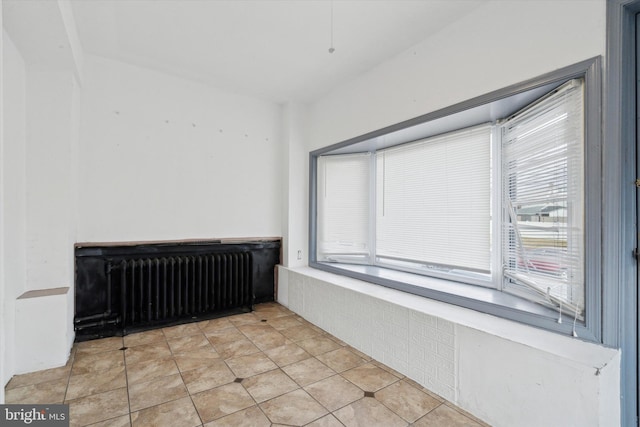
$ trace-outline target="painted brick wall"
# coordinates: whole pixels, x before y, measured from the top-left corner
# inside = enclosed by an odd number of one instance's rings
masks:
[[[359,350],[414,380],[430,390],[451,401],[456,401],[456,361],[457,353],[455,325],[451,322],[387,302],[378,298],[352,290],[343,288],[322,280],[304,275],[291,270],[281,271],[280,275],[287,274],[287,296],[290,309],[316,325]]]

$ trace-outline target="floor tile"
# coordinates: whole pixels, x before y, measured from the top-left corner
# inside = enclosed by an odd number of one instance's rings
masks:
[[[252,397],[259,403],[284,394],[299,388],[298,385],[279,369],[276,369],[247,378],[242,381],[242,384]]]
[[[201,419],[205,423],[215,420],[255,405],[254,401],[245,389],[238,383],[231,383],[193,395],[192,398]]]
[[[291,343],[282,346],[269,349],[264,351],[265,354],[279,366],[281,367],[313,357],[298,345]]]
[[[300,326],[302,325],[295,317],[291,316],[284,317],[280,317],[269,319],[267,323],[277,330],[281,331]]]
[[[301,386],[305,386],[328,377],[333,376],[335,372],[315,358],[310,358],[305,360],[283,367],[283,371]]]
[[[368,362],[372,361],[373,359],[364,353],[352,347],[348,346],[347,349],[362,358]]]
[[[127,348],[124,353],[127,365],[136,364],[145,361],[164,358],[173,356],[167,342],[165,341],[154,342],[154,343]]]
[[[229,328],[234,327],[227,316],[222,318],[207,320],[197,323],[200,329],[205,333],[211,331],[217,331]]]
[[[374,361],[371,362],[376,366],[382,369],[400,379],[406,378],[405,377],[405,376],[397,371],[380,362],[374,360]]]
[[[356,385],[365,391],[375,392],[395,382],[400,381],[397,377],[374,365],[370,363],[349,370],[342,373],[342,376]]]
[[[102,371],[97,375],[94,373],[89,373],[70,376],[65,400],[71,400],[76,399],[81,397],[126,387],[127,383],[124,366],[119,366],[114,368]]]
[[[296,320],[297,325],[286,329],[282,329],[282,334],[288,338],[295,342],[314,337],[320,335],[320,333],[313,329],[305,325],[300,324],[301,323]]]
[[[344,425],[339,421],[331,413],[321,418],[306,425],[306,427],[344,427]]]
[[[275,369],[277,366],[264,354],[260,352],[260,353],[237,357],[226,360],[227,364],[237,377],[244,378],[250,377],[255,375]]]
[[[68,382],[66,377],[61,379],[23,386],[5,390],[5,403],[10,404],[24,403],[27,404],[56,404],[63,403]]]
[[[251,341],[243,337],[242,339],[230,342],[216,344],[213,346],[222,359],[227,359],[235,357],[247,355],[259,352],[261,350],[254,345]]]
[[[92,373],[108,370],[124,366],[124,351],[114,350],[116,351],[110,351],[92,354],[88,353],[84,354],[76,354],[72,367],[71,374],[76,375]]]
[[[284,312],[280,310],[267,310],[263,311],[257,311],[253,314],[262,321],[266,320],[266,321],[287,316],[290,316],[290,314],[286,312]]]
[[[157,427],[195,427],[201,425],[201,421],[193,403],[189,397],[184,398],[168,402],[138,411],[131,414],[132,427],[146,427],[150,426]]]
[[[90,427],[131,427],[130,418],[130,414],[125,415],[109,419],[96,423],[88,425]]]
[[[147,360],[133,364],[127,364],[127,380],[129,385],[152,380],[161,377],[172,375],[179,373],[177,366],[173,358],[169,357]]]
[[[269,333],[265,333],[264,335],[258,336],[252,339],[253,343],[262,351],[283,346],[291,342],[283,335],[276,331]]]
[[[256,306],[254,313],[255,316],[264,319],[272,319],[291,315],[290,312],[279,305],[270,306],[262,304],[258,305],[260,306]]]
[[[188,392],[179,373],[178,374],[159,378],[146,382],[129,385],[129,398],[131,407],[131,411],[135,411],[184,397],[188,395]]]
[[[456,406],[452,403],[444,400],[444,404],[457,412],[476,422],[482,426],[483,427],[491,427],[491,426],[473,415]]]
[[[166,337],[160,328],[152,330],[126,335],[124,338],[124,347],[130,347],[149,344],[159,341],[165,341]]]
[[[364,364],[367,362],[362,358],[346,348],[341,347],[337,349],[317,356],[316,358],[337,372],[342,372]]]
[[[46,382],[59,379],[67,378],[71,370],[71,366],[65,366],[63,367],[55,368],[24,374],[14,376],[6,386],[7,390],[18,387]]]
[[[259,407],[255,406],[239,411],[231,415],[226,416],[208,423],[204,424],[204,427],[270,427],[271,423]]]
[[[130,413],[127,392],[127,388],[122,388],[115,390],[109,391],[88,396],[66,402],[69,406],[70,422],[71,426],[82,426],[102,421]]]
[[[301,319],[300,322],[304,325],[319,333],[321,335],[326,335],[326,331],[325,331],[317,326],[310,322],[305,319]]]
[[[307,392],[326,408],[331,411],[334,411],[364,397],[364,393],[362,390],[338,375],[333,376],[309,385],[304,388]]]
[[[274,328],[269,325],[265,323],[259,323],[255,324],[240,325],[236,328],[249,339],[251,340],[273,332],[278,332]]]
[[[77,354],[84,354],[99,353],[107,351],[119,350],[124,346],[122,337],[110,337],[97,340],[86,341],[78,343],[77,348]]]
[[[240,332],[237,328],[233,327],[222,330],[217,330],[206,332],[205,335],[210,342],[214,346],[239,340],[246,340],[246,336]]]
[[[336,337],[332,336],[333,335],[328,335],[328,337],[334,341],[342,347],[348,347],[348,344],[341,340]],[[350,350],[353,351],[353,349]]]
[[[227,366],[223,361],[217,361],[216,363],[193,370],[188,371],[181,373],[186,386],[190,394],[194,394],[230,383],[234,381],[236,376]]]
[[[170,348],[173,353],[183,353],[188,351],[195,350],[202,348],[206,348],[212,346],[203,333],[199,333],[197,334],[188,336],[169,339],[168,338],[167,342]]]
[[[406,381],[399,381],[375,393],[375,398],[404,419],[410,423],[414,422],[426,414],[440,405],[440,402],[434,399],[425,393],[408,384]]]
[[[222,360],[219,354],[212,348],[204,348],[183,353],[174,354],[174,359],[177,364],[180,371],[182,372],[207,366],[216,362]]]
[[[261,321],[260,319],[256,317],[253,313],[245,313],[243,314],[235,315],[231,317],[230,318],[231,323],[235,326],[245,325],[249,324],[260,323]]]
[[[163,328],[162,330],[166,338],[168,339],[187,336],[201,333],[200,329],[196,323],[189,323],[185,324]]]
[[[315,356],[326,353],[333,350],[340,348],[340,346],[334,341],[325,336],[317,336],[299,341],[296,344],[303,348],[310,354]]]
[[[446,405],[442,404],[418,420],[413,425],[416,427],[439,427],[443,426],[452,427],[480,427],[480,424],[472,420]]]
[[[402,380],[404,381],[421,391],[427,394],[434,399],[441,403],[445,402],[445,399],[438,395],[425,388],[415,381],[407,377],[406,377]]]
[[[409,425],[404,420],[373,398],[366,397],[334,412],[335,417],[347,427],[358,426],[371,426],[400,427]],[[446,424],[442,424],[441,427],[447,426]]]
[[[267,416],[273,423],[277,423],[301,426],[309,423],[327,414],[327,410],[324,408],[302,389],[299,389],[286,394],[263,403],[259,405]]]

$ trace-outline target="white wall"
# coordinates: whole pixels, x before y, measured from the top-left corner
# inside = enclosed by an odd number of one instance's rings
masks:
[[[6,338],[7,326],[5,303],[5,282],[4,275],[0,274],[0,321],[3,323],[0,327],[0,386],[6,384],[5,377],[7,376],[6,369]],[[0,191],[0,271],[4,271],[4,205],[4,191]],[[4,94],[4,42],[5,36],[4,27],[0,25],[2,29],[0,33],[0,93]],[[4,158],[4,116],[0,113],[0,159]],[[4,189],[4,179],[3,177],[4,167],[1,160],[0,161],[0,189]],[[0,392],[0,403],[5,402],[4,387]],[[0,112],[4,110],[4,97],[0,96]],[[0,2],[0,22],[3,22],[3,6]]]
[[[46,70],[34,68],[27,70],[27,124],[26,164],[27,170],[26,189],[27,251],[27,289],[54,288],[64,286],[73,286],[73,247],[69,245],[72,213],[74,206],[75,196],[72,192],[74,175],[71,155],[74,132],[72,128],[74,77],[71,72],[64,70]]]
[[[0,333],[3,341],[0,346],[1,356],[3,360],[3,369],[0,385],[4,392],[4,385],[10,378],[15,366],[15,360],[13,351],[15,338],[15,299],[26,289],[26,162],[25,158],[26,134],[26,73],[24,61],[8,34],[3,29],[2,72],[2,135],[3,149],[0,156],[2,177],[2,186],[0,190],[2,197],[0,208],[2,212],[2,261],[3,266],[0,270],[1,278],[2,294],[0,299],[3,311]]]
[[[557,0],[515,1],[492,1],[474,10],[428,39],[364,74],[357,79],[335,90],[309,107],[309,149],[316,149],[393,124],[428,113],[586,59],[605,53],[605,2],[601,0]]]
[[[80,139],[79,242],[104,242],[236,237],[264,237],[281,235],[281,170],[283,166],[280,136],[280,108],[276,104],[238,95],[150,70],[98,57],[87,55],[85,59]]]
[[[73,325],[73,295],[74,269],[73,246],[75,239],[77,200],[77,149],[80,106],[78,98],[81,54],[75,30],[71,19],[63,19],[62,15],[70,10],[67,0],[34,3],[13,3],[3,11],[3,104],[2,114],[3,124],[2,186],[3,270],[3,354],[2,386],[15,374],[56,366],[65,363],[74,338]],[[40,296],[19,304],[19,296],[30,290],[39,290],[60,288],[55,297]],[[32,354],[33,343],[51,340],[57,344],[43,352]],[[32,325],[58,325],[54,333]],[[72,45],[77,47],[74,55],[70,53]],[[18,315],[27,320],[19,322]],[[42,306],[52,307],[43,311]]]
[[[284,157],[283,196],[283,258],[282,263],[286,266],[296,266],[307,265],[307,235],[304,231],[307,223],[306,218],[298,213],[305,210],[305,205],[300,206],[300,201],[306,201],[306,195],[308,183],[307,179],[300,179],[308,174],[308,153],[304,146],[307,116],[306,105],[290,102],[283,106],[282,118],[283,148]]]
[[[317,272],[304,268],[282,269],[280,275],[282,286],[279,298],[293,310],[354,346],[405,374],[496,426],[553,425],[573,426],[618,425],[620,418],[620,363],[617,351],[491,317],[488,328],[480,329],[462,320],[462,316],[481,314],[443,304],[421,306],[416,312],[399,303],[386,301],[388,290],[333,275],[317,277]],[[586,59],[605,54],[605,0],[570,1],[493,1],[474,10],[432,37],[335,90],[308,107],[308,126],[304,148],[306,152],[354,137],[476,97]],[[308,215],[306,195],[289,193],[289,205],[301,207],[298,215]],[[344,288],[368,286],[366,291],[352,293]],[[535,336],[535,340],[519,339],[518,333]],[[306,234],[306,225],[291,229]],[[555,350],[545,346],[546,341],[555,343]],[[596,367],[607,366],[596,376]],[[584,353],[576,352],[576,346],[583,347]]]

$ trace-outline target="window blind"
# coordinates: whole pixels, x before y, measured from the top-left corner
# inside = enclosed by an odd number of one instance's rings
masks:
[[[376,256],[378,260],[393,260],[414,262],[430,268],[457,268],[485,272],[490,272],[490,230],[491,126],[482,125],[383,150],[377,153],[376,208]]]
[[[322,156],[318,158],[317,199],[318,208],[317,237],[317,257],[319,261],[362,262],[369,262],[369,253],[370,167],[371,154],[359,154],[332,156]]]
[[[550,94],[505,121],[502,127],[503,204],[505,209],[503,225],[503,270],[508,283],[531,290],[549,302],[581,315],[584,305],[584,130],[583,81],[576,79],[566,83]]]

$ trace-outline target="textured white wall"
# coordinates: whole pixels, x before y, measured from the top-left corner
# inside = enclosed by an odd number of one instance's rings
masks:
[[[85,59],[80,140],[80,210],[78,240],[86,242],[156,240],[195,238],[281,236],[281,171],[283,164],[280,137],[280,108],[275,104],[238,95],[153,71],[102,58],[87,55]]]
[[[3,340],[0,344],[0,355],[3,360],[3,370],[0,384],[3,394],[4,386],[12,374],[15,364],[15,359],[13,351],[15,338],[15,299],[26,289],[26,249],[25,245],[26,231],[26,170],[25,157],[26,135],[26,73],[23,59],[7,33],[3,31],[2,74],[2,152],[0,156],[2,179],[2,187],[0,191],[2,198],[0,205],[2,222],[0,226],[2,230],[2,263],[0,283],[2,290],[0,301],[2,305],[2,320],[0,324],[0,334]]]

